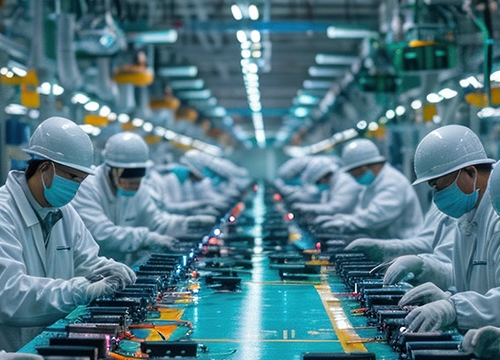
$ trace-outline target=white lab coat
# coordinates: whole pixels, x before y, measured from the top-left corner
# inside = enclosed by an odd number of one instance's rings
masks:
[[[361,192],[360,199],[353,213],[349,214],[340,214],[332,216],[333,220],[342,225],[342,230],[349,234],[358,233],[367,235],[374,238],[411,238],[418,232],[423,221],[422,209],[415,191],[406,177],[388,163],[385,163],[373,182]]]
[[[500,218],[493,209],[489,200],[489,191],[487,188],[480,203],[476,209],[464,215],[458,220],[458,224],[461,236],[456,239],[453,256],[453,269],[454,283],[458,292],[451,297],[457,313],[457,322],[460,329],[478,328],[487,325],[500,326]]]
[[[49,325],[66,315],[85,302],[83,293],[90,282],[84,277],[104,265],[108,260],[98,256],[98,246],[72,206],[68,204],[60,209],[63,216],[52,228],[47,248],[44,245],[41,225],[19,182],[24,181],[24,172],[13,171],[9,173],[5,186],[0,187],[0,343],[0,348],[7,351],[16,351]]]
[[[354,180],[353,177],[346,173],[341,171],[336,171],[332,177],[329,184],[329,189],[321,192],[319,203],[309,203],[299,204],[301,210],[319,215],[349,214],[353,212],[359,200],[359,197],[363,187]]]
[[[103,164],[96,168],[96,176],[89,176],[82,183],[79,190],[72,203],[79,214],[101,248],[100,254],[128,264],[134,264],[140,256],[138,252],[147,240],[151,231],[175,237],[185,231],[185,216],[170,214],[159,209],[144,186],[140,187],[136,195],[132,197],[116,196],[112,190],[107,178],[108,167]]]

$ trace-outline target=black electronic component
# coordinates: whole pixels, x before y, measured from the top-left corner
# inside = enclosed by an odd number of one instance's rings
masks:
[[[469,360],[474,358],[473,354],[467,354],[458,350],[442,349],[432,349],[430,350],[416,350],[411,353],[409,357],[410,360]]]
[[[102,334],[106,334],[114,337],[118,337],[124,333],[124,330],[122,326],[116,324],[98,323],[80,323],[76,324],[67,324],[66,329],[67,333],[83,333]]]
[[[98,348],[91,346],[77,346],[55,345],[52,346],[47,346],[37,347],[36,349],[39,354],[45,357],[56,356],[63,356],[73,358],[83,358],[93,360],[98,360]]]
[[[104,335],[99,337],[71,337],[64,338],[56,337],[49,339],[49,345],[52,346],[56,345],[59,346],[69,346],[67,347],[84,346],[93,347],[97,349],[97,358],[103,359],[107,356],[108,346],[109,348],[108,340]]]

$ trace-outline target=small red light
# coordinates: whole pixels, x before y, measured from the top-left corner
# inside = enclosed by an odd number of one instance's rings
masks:
[[[282,200],[282,198],[280,194],[279,193],[275,193],[273,196],[274,201],[278,202]]]
[[[208,242],[209,245],[216,245],[218,241],[219,240],[215,237],[211,237]]]
[[[254,185],[253,188],[254,191],[257,191],[258,189],[258,185]]]
[[[285,219],[289,221],[294,219],[294,214],[292,213],[288,213],[285,215]]]

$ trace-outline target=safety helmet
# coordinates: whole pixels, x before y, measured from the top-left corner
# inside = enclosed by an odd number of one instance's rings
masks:
[[[385,157],[380,154],[379,150],[375,144],[371,141],[367,139],[357,139],[349,142],[344,148],[342,153],[343,171],[349,171],[358,167],[362,166],[381,162],[385,161]]]
[[[489,184],[488,184],[491,203],[495,211],[500,215],[500,167],[498,161],[494,166],[489,178]]]
[[[316,157],[311,157],[309,163],[302,173],[301,176],[301,180],[302,184],[315,184],[319,180],[329,173],[333,173],[338,170],[338,166],[333,162],[332,158],[325,156],[320,156]]]
[[[62,117],[55,116],[47,119],[40,123],[33,133],[29,141],[28,147],[22,150],[36,159],[45,159],[90,174],[94,174],[93,164],[94,156],[94,150],[93,145],[88,135],[77,124],[70,120]]]
[[[149,149],[147,144],[140,135],[130,132],[122,132],[111,136],[107,141],[103,153],[103,158],[105,163],[112,167],[119,168],[143,168],[148,167],[151,163],[149,160]]]
[[[205,178],[205,168],[208,161],[210,161],[210,156],[200,151],[195,149],[188,150],[181,158],[180,162],[188,167],[191,172],[200,178]]]
[[[417,178],[413,183],[414,185],[440,177],[458,170],[465,167],[480,164],[493,163],[496,161],[488,158],[484,148],[478,136],[470,128],[460,125],[447,125],[434,130],[425,136],[420,142],[415,152],[414,159],[414,167]]]
[[[277,172],[278,177],[285,179],[291,179],[300,176],[300,175],[310,161],[310,156],[303,156],[296,158],[292,158],[283,163],[279,168]]]

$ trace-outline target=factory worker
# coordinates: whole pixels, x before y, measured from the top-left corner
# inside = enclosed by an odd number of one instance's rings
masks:
[[[332,231],[338,231],[353,238],[358,237],[387,238],[408,238],[414,236],[420,228],[423,218],[421,207],[416,193],[407,178],[400,172],[385,161],[385,157],[381,155],[376,145],[368,139],[356,139],[346,144],[342,153],[343,170],[347,171],[357,182],[365,187],[362,192],[357,206],[351,214],[338,214],[331,216],[319,216],[315,223],[320,225],[323,230]]]
[[[479,358],[484,359],[496,359],[500,358],[500,328],[492,326],[485,326],[478,329],[470,329],[465,335],[462,340],[461,347],[464,352],[468,353],[472,353]],[[489,179],[489,192],[492,205],[496,213],[500,215],[500,166],[496,165],[493,170]],[[493,304],[493,306],[497,306],[497,304]]]
[[[206,215],[185,216],[170,214],[159,209],[156,205],[145,187],[141,186],[141,182],[146,173],[146,168],[149,164],[149,150],[147,144],[139,135],[129,132],[123,132],[111,136],[106,143],[103,153],[104,163],[97,167],[95,176],[87,179],[81,185],[80,190],[73,201],[73,205],[98,243],[101,249],[101,253],[113,258],[118,261],[133,265],[145,260],[151,250],[164,250],[175,251],[180,244],[175,237],[195,231],[209,231],[215,222],[215,217]]]
[[[320,193],[316,186],[304,185],[301,182],[301,174],[309,163],[312,158],[308,156],[304,156],[302,157],[289,159],[280,166],[277,172],[277,176],[273,183],[277,190],[282,196],[284,200],[290,203],[297,202],[306,203],[318,203],[320,200]]]
[[[184,154],[180,159],[181,164],[186,165],[190,171],[190,175],[183,185],[187,200],[204,200],[209,201],[212,206],[222,213],[228,211],[239,199],[239,193],[234,189],[228,188],[226,189],[217,187],[219,179],[215,179],[215,174],[209,171],[208,166],[213,160],[213,156],[195,149],[191,149]]]
[[[464,353],[473,354],[480,359],[492,359],[492,360],[500,358],[500,328],[492,326],[487,326],[477,329],[470,329],[463,337],[460,348]]]
[[[159,208],[171,213],[184,215],[191,214],[204,214],[218,216],[222,215],[210,204],[208,199],[203,200],[201,199],[188,200],[185,189],[183,185],[190,176],[190,172],[187,166],[176,163],[172,163],[161,167],[162,169],[151,168],[144,180],[144,185],[150,188],[150,194]]]
[[[443,274],[442,265],[430,256],[426,257],[414,256],[404,258],[405,262],[397,261],[389,269],[397,264],[406,266],[407,271],[431,274],[427,278],[448,276],[452,283],[448,288],[440,287],[429,281],[407,292],[400,302],[401,306],[426,304],[412,310],[406,318],[409,330],[421,332],[444,328],[454,324],[460,331],[487,325],[500,326],[500,276],[500,218],[495,212],[489,198],[488,182],[494,160],[488,158],[478,136],[467,127],[459,125],[448,125],[434,130],[424,137],[416,149],[414,166],[417,177],[415,184],[426,182],[436,190],[433,200],[437,207],[446,214],[457,219],[458,232],[454,242],[451,274]]]
[[[79,189],[80,184],[89,174],[93,174],[93,146],[87,134],[73,122],[61,117],[50,117],[41,123],[34,131],[25,152],[32,156],[25,171],[11,171],[4,186],[0,190],[0,349],[7,351],[17,351],[45,328],[74,310],[77,306],[86,304],[99,297],[109,295],[135,281],[135,273],[125,265],[98,256],[98,246],[73,207],[69,203]]]
[[[456,219],[450,217],[439,210],[433,202],[425,215],[424,221],[419,232],[413,237],[405,239],[385,239],[363,238],[357,239],[346,246],[345,250],[350,251],[363,252],[370,259],[376,261],[388,261],[397,257],[405,255],[431,253],[435,252],[442,255],[442,260],[451,265],[451,253],[456,231]],[[391,280],[391,282],[399,282],[406,274],[400,278]]]
[[[321,195],[319,203],[295,203],[291,205],[292,209],[305,214],[315,217],[319,215],[331,215],[341,213],[351,213],[354,209],[357,203],[362,187],[351,176],[340,170],[338,165],[334,163],[331,157],[325,156],[320,156],[312,158],[300,176],[302,184],[309,184],[316,187]]]

